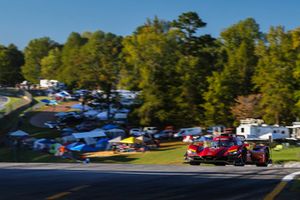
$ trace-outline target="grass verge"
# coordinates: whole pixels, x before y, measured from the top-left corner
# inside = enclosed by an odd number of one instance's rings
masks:
[[[291,146],[291,147],[283,149],[279,151],[274,151],[273,149],[271,156],[272,154],[272,157],[273,163],[277,163],[278,164],[283,163],[289,161],[296,161],[300,162],[300,147],[295,147]]]

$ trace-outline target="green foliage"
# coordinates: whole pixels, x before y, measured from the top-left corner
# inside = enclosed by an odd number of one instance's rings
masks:
[[[80,73],[80,68],[82,61],[82,59],[80,55],[80,50],[83,45],[87,42],[87,39],[82,37],[79,33],[72,32],[69,36],[66,42],[63,47],[61,54],[61,62],[62,64],[59,70],[59,75],[58,73],[57,79],[65,83],[71,87],[78,87],[78,82],[81,74]]]
[[[133,68],[134,74],[139,74],[139,83],[138,87],[142,90],[142,98],[143,102],[142,106],[138,109],[138,113],[141,119],[142,124],[147,125],[161,123],[169,123],[172,118],[173,120],[176,111],[174,101],[177,79],[175,67],[178,59],[176,50],[178,46],[174,32],[168,30],[168,24],[155,18],[153,21],[150,21],[138,30],[137,33],[124,39],[123,43],[124,47],[123,51],[125,55],[126,60]]]
[[[51,50],[50,49],[48,56],[43,57],[41,61],[41,76],[48,79],[56,79],[59,75],[61,65],[62,67],[61,56],[61,51],[59,48],[55,48]]]
[[[58,44],[47,37],[42,37],[44,38],[35,39],[30,41],[24,52],[25,58],[25,64],[22,68],[22,73],[25,79],[33,83],[38,83],[40,78],[42,78],[41,75],[41,60],[46,56],[47,56],[50,50],[58,46]]]
[[[300,47],[300,28],[285,33],[282,27],[272,27],[268,34],[262,34],[259,29],[259,25],[251,18],[246,19],[225,29],[217,40],[209,35],[201,35],[199,31],[207,25],[195,12],[185,12],[171,22],[161,20],[156,17],[152,20],[148,19],[144,25],[138,27],[134,33],[124,38],[113,34],[100,31],[79,33],[72,32],[63,47],[48,38],[41,38],[30,41],[24,52],[26,62],[22,68],[22,76],[33,83],[37,83],[40,78],[57,79],[65,83],[71,88],[80,88],[100,89],[104,91],[107,103],[111,103],[111,91],[118,87],[141,91],[140,99],[142,103],[132,113],[133,118],[139,117],[141,125],[156,125],[160,126],[171,124],[181,127],[185,126],[222,124],[230,126],[239,119],[250,116],[262,116],[267,123],[288,123],[300,116]],[[20,67],[23,63],[23,55],[13,46],[5,47],[0,45],[0,84],[13,84],[21,81]],[[249,98],[255,94],[261,94],[261,98],[254,99]]]
[[[12,44],[7,47],[0,45],[0,84],[8,85],[10,86],[14,86],[15,84],[20,82],[23,78],[21,74],[21,67],[24,63],[23,53],[19,51],[15,45]]]
[[[260,43],[257,53],[260,58],[256,72],[256,73],[253,79],[257,87],[262,94],[262,98],[260,105],[263,112],[263,118],[267,123],[271,123],[290,122],[294,120],[295,112],[294,104],[295,105],[293,92],[294,88],[293,69],[295,65],[294,57],[295,55],[292,48],[292,42],[290,34],[284,32],[283,27],[272,27],[267,35],[267,44]]]
[[[234,103],[235,98],[240,95],[246,95],[251,93],[253,89],[253,85],[251,81],[257,62],[257,57],[254,52],[256,43],[260,36],[259,27],[253,19],[246,19],[228,28],[224,31],[221,34],[222,47],[225,53],[225,58],[220,59],[225,63],[217,63],[224,66],[222,71],[214,73],[208,80],[209,84],[208,90],[204,94],[204,98],[206,101],[203,105],[205,112],[206,125],[221,124],[231,125],[233,121],[233,117],[230,111],[231,107]]]

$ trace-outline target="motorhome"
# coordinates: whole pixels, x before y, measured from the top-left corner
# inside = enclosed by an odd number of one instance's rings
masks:
[[[45,88],[64,88],[65,86],[65,84],[60,82],[56,80],[41,79],[40,82],[40,87]]]
[[[294,122],[293,121],[292,126],[287,126],[287,129],[288,127],[291,131],[291,138],[298,139],[299,141],[300,137],[300,122]]]
[[[246,139],[257,139],[266,140],[270,138],[275,139],[282,139],[289,138],[289,131],[287,127],[285,127],[277,125],[270,125],[264,124],[264,121],[260,119],[246,119],[239,121],[242,123],[237,127],[236,132],[236,134],[245,138]]]

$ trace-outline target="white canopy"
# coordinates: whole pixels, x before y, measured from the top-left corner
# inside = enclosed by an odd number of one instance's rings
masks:
[[[96,116],[99,112],[100,111],[92,110],[88,110],[90,111],[86,111],[84,114],[85,117],[92,117]]]
[[[28,136],[29,134],[21,130],[19,130],[14,132],[13,132],[8,135],[12,136],[19,137],[25,136]]]
[[[91,110],[91,107],[87,106],[89,105],[84,105],[84,106],[81,104],[75,104],[71,106],[71,108],[81,110]]]
[[[97,115],[97,119],[98,118],[101,120],[107,120],[107,111],[103,111],[105,112],[101,112]]]
[[[112,139],[107,142],[111,143],[119,143],[122,139],[122,137],[120,136],[117,137]]]
[[[87,138],[102,137],[106,137],[106,136],[105,132],[101,129],[94,129],[94,130],[87,132],[75,133],[71,134],[77,139]]]

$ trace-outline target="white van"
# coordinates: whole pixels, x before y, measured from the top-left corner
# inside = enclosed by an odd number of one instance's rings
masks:
[[[180,129],[180,131],[175,134],[174,135],[175,138],[178,138],[190,135],[195,136],[199,135],[203,132],[202,131],[201,127],[195,127],[191,128],[184,128]]]

